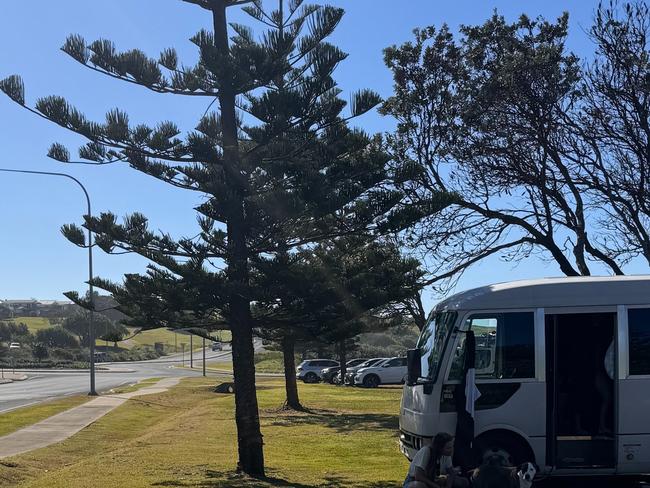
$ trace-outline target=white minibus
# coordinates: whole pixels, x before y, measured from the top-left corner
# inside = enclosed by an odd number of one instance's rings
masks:
[[[473,330],[475,339],[476,385],[481,394],[475,404],[475,435],[473,446],[476,463],[489,453],[502,454],[513,466],[528,461],[536,462],[542,475],[650,474],[650,276],[622,276],[618,277],[571,277],[512,282],[482,287],[451,296],[436,306],[420,336],[413,360],[409,362],[409,380],[404,387],[400,412],[400,449],[410,460],[425,441],[441,431],[454,433],[456,425],[456,400],[461,391],[466,331]]]

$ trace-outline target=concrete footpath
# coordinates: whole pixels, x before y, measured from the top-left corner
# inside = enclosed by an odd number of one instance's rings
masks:
[[[27,380],[28,376],[24,374],[17,374],[5,372],[3,372],[0,376],[0,384],[4,384],[9,383],[16,381],[22,381]]]
[[[178,384],[181,378],[165,378],[151,386],[127,393],[101,396],[81,405],[60,413],[37,423],[0,438],[0,459],[13,456],[44,447],[63,441],[99,419],[131,398],[148,394],[161,393]]]

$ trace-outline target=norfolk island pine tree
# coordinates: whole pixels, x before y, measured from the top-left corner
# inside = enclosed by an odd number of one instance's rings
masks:
[[[332,220],[340,229],[379,208],[390,208],[398,197],[394,191],[376,187],[384,177],[384,155],[371,149],[372,140],[360,132],[347,129],[346,120],[364,113],[380,102],[378,96],[367,90],[353,95],[350,116],[342,115],[346,105],[331,75],[345,54],[325,42],[342,17],[343,11],[329,7],[303,6],[301,0],[291,0],[286,10],[266,11],[261,1],[184,0],[210,11],[215,32],[201,31],[191,39],[200,49],[200,61],[193,67],[179,66],[177,52],[167,48],[156,61],[138,50],[119,53],[110,41],[100,40],[88,44],[78,35],[69,36],[62,49],[80,63],[98,72],[160,93],[205,97],[218,102],[219,113],[205,114],[194,131],[181,138],[174,122],[163,122],[154,128],[144,125],[131,126],[126,112],[116,109],[107,113],[105,124],[92,122],[60,96],[40,98],[33,107],[26,106],[23,81],[15,75],[0,82],[0,88],[19,105],[90,140],[78,150],[80,158],[100,165],[115,162],[127,162],[132,168],[177,187],[204,194],[207,201],[197,208],[202,234],[194,239],[173,239],[169,234],[149,232],[146,217],[135,212],[119,224],[113,213],[85,217],[85,226],[96,233],[96,243],[107,252],[135,252],[152,261],[148,274],[124,278],[140,284],[138,291],[159,291],[159,285],[180,287],[167,292],[177,300],[166,309],[156,295],[149,295],[151,327],[175,324],[170,317],[191,315],[190,322],[200,321],[232,330],[233,367],[236,385],[236,417],[240,469],[258,477],[265,473],[255,385],[252,337],[254,322],[251,315],[250,257],[273,252],[278,241],[293,247],[329,236]],[[258,42],[246,25],[227,25],[227,9],[238,6],[270,29]],[[335,192],[338,198],[325,202],[320,189],[342,173],[352,178]],[[355,144],[351,153],[339,154],[342,160],[322,161],[312,153],[325,157],[341,138]],[[70,161],[68,149],[55,143],[48,154],[56,160]],[[82,247],[77,226],[65,226],[64,235]],[[223,267],[211,272],[210,262],[221,262]],[[321,164],[337,167],[335,171],[322,170]],[[356,204],[356,198],[364,195],[363,204]],[[244,120],[255,120],[258,125],[247,125]],[[181,308],[192,302],[197,308]],[[277,233],[267,237],[270,228]]]

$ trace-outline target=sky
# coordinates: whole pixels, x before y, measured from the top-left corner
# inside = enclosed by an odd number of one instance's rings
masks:
[[[131,124],[173,120],[183,129],[192,129],[209,103],[199,98],[156,94],[137,86],[111,79],[78,64],[59,50],[68,34],[80,34],[90,41],[100,38],[112,39],[119,49],[139,48],[156,58],[163,49],[174,45],[185,64],[194,64],[197,52],[188,39],[201,28],[210,28],[208,12],[179,0],[113,0],[101,2],[36,0],[29,2],[3,2],[0,20],[0,78],[19,73],[25,81],[27,102],[32,105],[39,96],[61,95],[91,118],[102,122],[105,113],[116,106],[129,112]],[[458,25],[483,23],[495,10],[514,21],[521,13],[555,19],[565,10],[570,13],[569,48],[585,59],[594,51],[586,33],[598,2],[587,0],[531,0],[523,1],[487,0],[332,0],[328,3],[346,9],[346,14],[331,41],[350,54],[335,74],[340,87],[347,92],[370,87],[385,97],[391,95],[391,74],[383,64],[382,49],[411,40],[413,28],[446,23],[456,32]],[[60,233],[61,224],[80,223],[86,207],[82,192],[71,182],[62,178],[0,173],[0,211],[3,219],[0,234],[0,299],[36,298],[61,300],[66,290],[84,290],[87,277],[87,251],[73,246]],[[0,167],[46,171],[65,171],[81,180],[90,194],[94,214],[109,210],[119,216],[137,211],[149,216],[151,228],[164,230],[175,236],[190,235],[197,227],[193,207],[202,202],[201,195],[176,189],[122,165],[94,166],[65,165],[45,157],[51,142],[63,142],[74,152],[83,139],[32,114],[0,94]],[[469,270],[457,284],[457,291],[506,280],[561,275],[556,266],[533,257],[515,267],[492,258]],[[125,273],[142,272],[147,262],[134,255],[109,256],[98,250],[95,254],[95,275],[119,282]],[[391,130],[392,121],[373,112],[359,119],[357,123],[371,133]],[[235,11],[232,21],[251,23],[245,15]],[[429,292],[424,297],[428,306],[437,299]],[[629,272],[644,272],[643,267],[633,267]]]

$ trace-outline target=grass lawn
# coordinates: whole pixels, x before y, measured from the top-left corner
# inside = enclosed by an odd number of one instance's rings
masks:
[[[9,320],[13,321],[16,324],[22,323],[26,325],[31,333],[34,334],[39,330],[51,327],[51,324],[48,318],[44,317],[16,317]]]
[[[18,409],[0,415],[0,436],[3,436],[27,426],[32,425],[40,421],[66,410],[84,403],[90,399],[87,395],[81,396],[73,396],[57,399],[36,405]]]
[[[109,394],[117,394],[134,392],[143,388],[151,386],[161,380],[163,378],[147,378],[137,383],[116,388],[112,389]]]
[[[89,487],[116,488],[142,487],[265,488],[273,486],[304,488],[372,488],[400,486],[408,464],[396,447],[400,389],[361,390],[323,385],[299,385],[303,402],[311,409],[310,413],[295,413],[278,410],[283,401],[283,381],[278,379],[259,380],[258,392],[268,480],[253,480],[234,474],[236,456],[235,427],[233,418],[234,396],[212,393],[213,381],[199,378],[184,381],[169,392],[141,397],[128,402],[66,441],[54,446],[0,461],[0,487],[85,488]]]
[[[284,373],[283,356],[281,351],[267,351],[265,352],[255,354],[255,364],[256,372],[265,373]],[[212,368],[232,371],[232,362],[213,361],[211,362],[206,362],[207,366]],[[296,366],[300,363],[299,357],[296,357]]]
[[[188,335],[178,334],[163,328],[159,329],[149,330],[141,332],[130,339],[131,342],[138,345],[144,345],[153,346],[157,341],[164,344],[168,347],[168,352],[172,352],[176,341],[178,352],[181,352],[181,343],[186,343],[185,350],[189,350],[190,337]],[[202,348],[202,338],[194,336],[193,341],[194,350]],[[231,336],[229,331],[224,331],[220,333],[223,341],[229,341]],[[121,347],[127,347],[123,341],[117,344]],[[206,346],[211,346],[210,342],[206,340]]]

